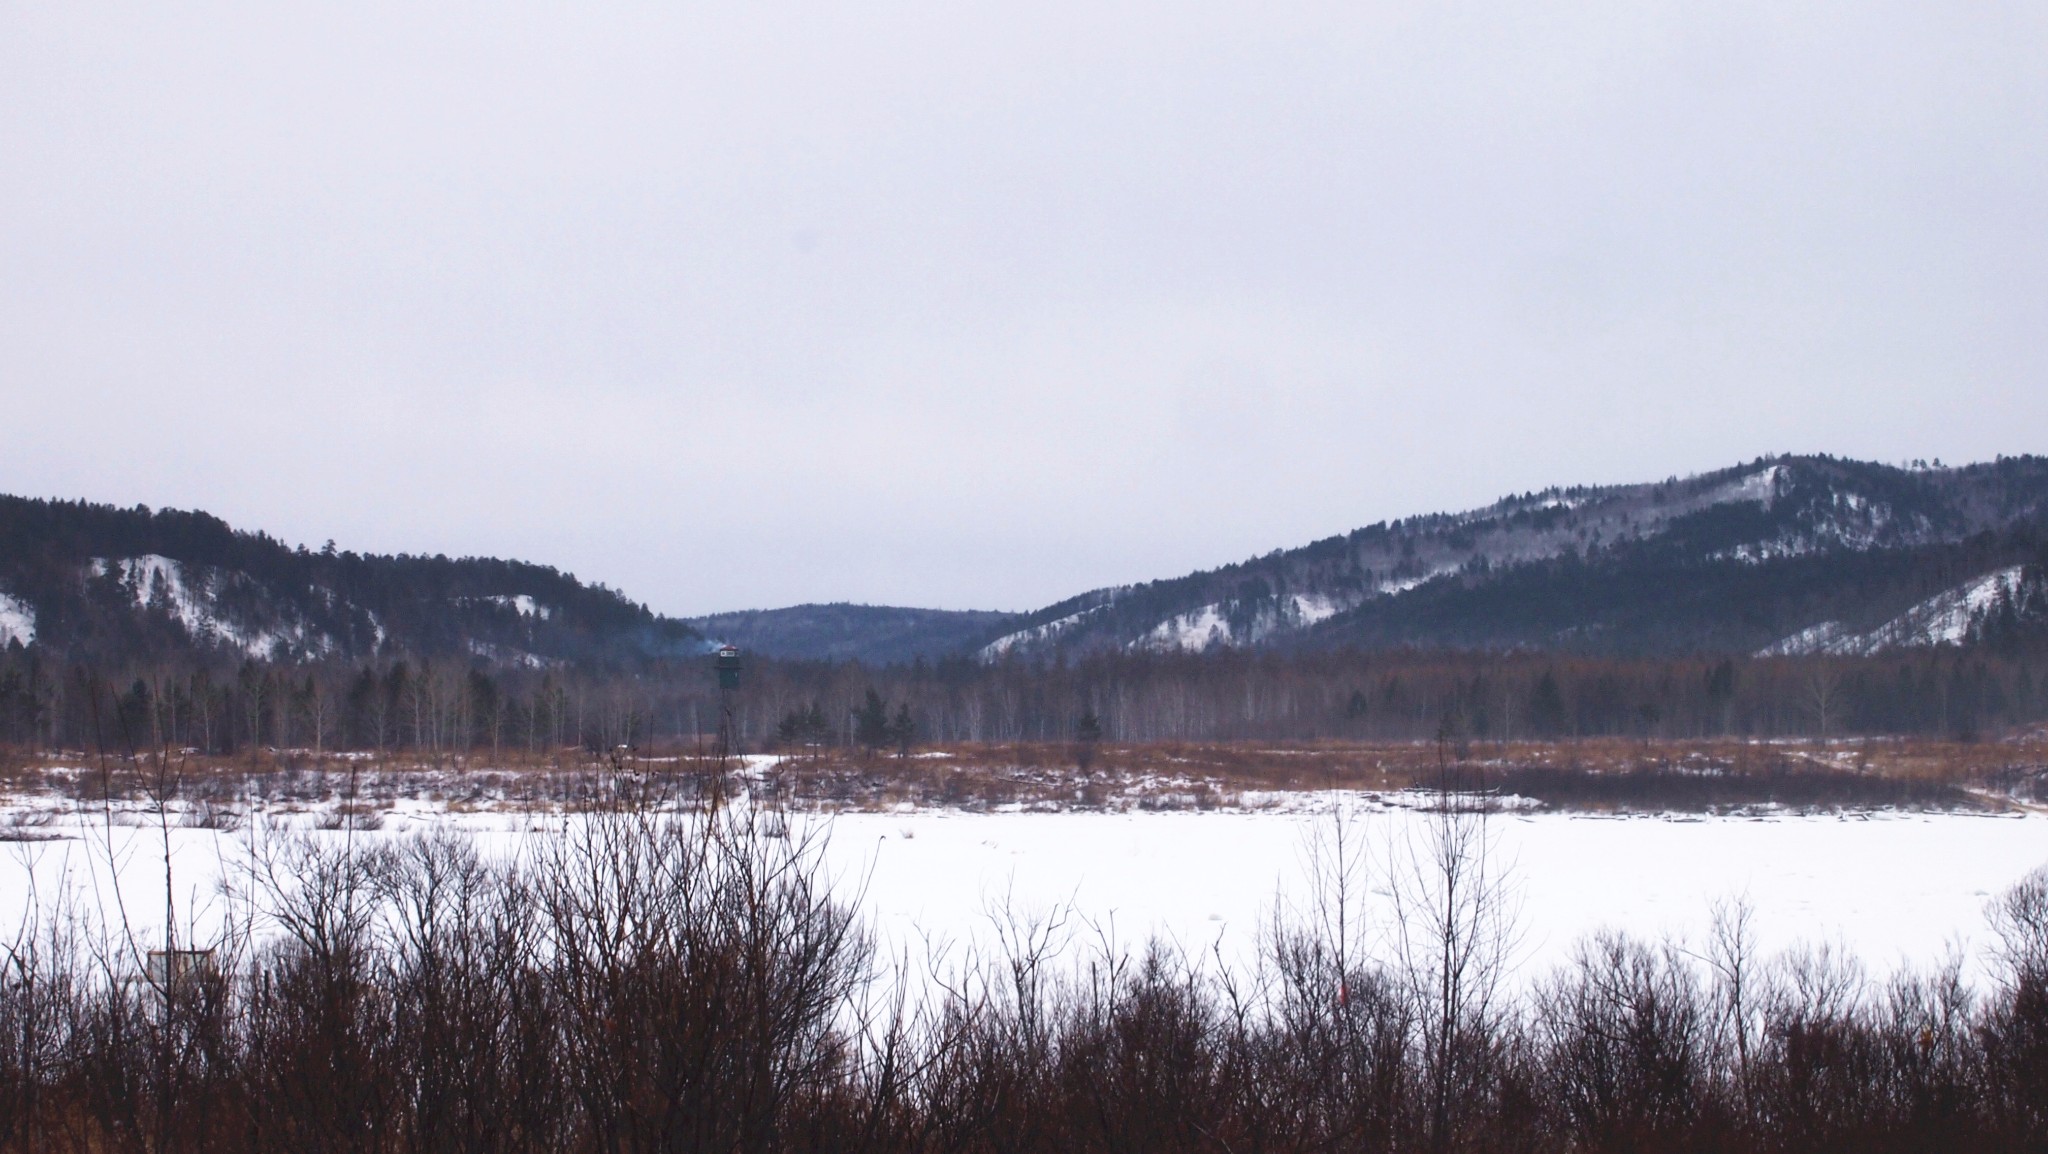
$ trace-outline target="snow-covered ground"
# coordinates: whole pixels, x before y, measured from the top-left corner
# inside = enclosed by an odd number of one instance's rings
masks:
[[[1607,926],[1701,941],[1716,901],[1748,896],[1767,949],[1805,942],[1844,945],[1876,971],[1936,961],[1951,945],[1965,950],[1979,975],[1989,937],[1983,914],[1987,900],[2048,860],[2048,817],[1935,814],[1678,818],[1512,813],[1491,818],[1496,854],[1520,899],[1521,972],[1535,974],[1561,960],[1580,936]],[[842,894],[859,901],[890,951],[918,959],[947,946],[954,956],[992,941],[991,912],[1004,907],[1026,917],[1069,908],[1069,927],[1086,942],[1105,932],[1131,948],[1156,935],[1239,964],[1249,961],[1276,903],[1303,903],[1309,895],[1306,847],[1328,813],[971,813],[924,811],[792,819],[826,835],[825,862]],[[31,907],[68,890],[76,905],[155,938],[164,920],[163,839],[154,825],[107,824],[92,815],[58,812],[47,824],[0,829],[51,840],[0,842],[0,937],[9,936]],[[233,909],[218,883],[248,857],[258,826],[229,832],[173,826],[169,832],[178,916],[206,931]],[[566,819],[513,813],[458,812],[410,802],[361,839],[383,839],[437,827],[462,831],[493,853],[508,853]],[[1373,865],[1368,900],[1385,910],[1388,854],[1430,817],[1415,810],[1366,804],[1351,809]]]
[[[1716,901],[1746,896],[1754,905],[1760,939],[1773,949],[1805,941],[1841,943],[1881,971],[1904,961],[1931,963],[1952,943],[1981,947],[1986,937],[1983,909],[1988,898],[2048,860],[2048,818],[1944,815],[1671,819],[1532,814],[1495,817],[1496,853],[1520,898],[1521,957],[1525,968],[1548,969],[1583,935],[1604,927],[1701,940]],[[1195,950],[1220,942],[1226,957],[1244,958],[1276,900],[1300,903],[1308,896],[1305,847],[1322,817],[1184,813],[977,815],[842,815],[834,826],[834,860],[863,871],[870,905],[882,927],[901,936],[932,926],[960,933],[1006,894],[1019,908],[1043,910],[1064,902],[1130,941],[1161,933]],[[1414,811],[1371,811],[1359,826],[1379,868],[1367,883],[1384,915],[1387,854],[1428,818]]]

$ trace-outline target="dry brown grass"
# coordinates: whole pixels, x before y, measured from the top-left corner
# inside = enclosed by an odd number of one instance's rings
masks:
[[[1091,773],[1128,777],[1188,778],[1236,789],[1401,788],[1430,781],[1442,762],[1481,768],[1551,767],[1604,773],[1683,768],[1741,773],[1794,768],[1837,770],[1948,784],[1982,784],[2010,771],[2048,766],[2048,734],[2036,733],[2006,741],[1973,743],[1886,738],[1769,742],[1722,739],[1683,741],[1606,738],[1574,741],[1379,742],[1153,744],[1097,747],[1091,759]],[[792,760],[807,772],[879,775],[912,780],[939,772],[996,775],[1022,782],[1050,776],[1069,780],[1081,774],[1076,748],[1063,744],[942,746],[909,760],[833,750],[815,762]]]
[[[1831,741],[1641,740],[1272,743],[1242,742],[1101,745],[1087,752],[1067,743],[983,744],[926,748],[908,758],[833,748],[785,757],[746,786],[810,808],[878,809],[904,804],[975,809],[1014,805],[1068,808],[1198,808],[1234,804],[1245,794],[1331,789],[1394,790],[1432,783],[1443,765],[1455,766],[1466,783],[1535,769],[1608,776],[1662,772],[1735,775],[1838,774],[2031,796],[2048,784],[2048,732],[2035,731],[1992,742],[1862,738]],[[354,794],[383,801],[414,797],[460,808],[583,809],[606,804],[618,787],[692,790],[717,776],[718,762],[690,751],[658,750],[597,756],[576,748],[545,752],[401,753],[369,756],[259,750],[221,758],[192,753],[115,757],[0,749],[0,793],[146,800],[168,782],[172,795],[187,799],[251,794],[282,802],[318,802]]]

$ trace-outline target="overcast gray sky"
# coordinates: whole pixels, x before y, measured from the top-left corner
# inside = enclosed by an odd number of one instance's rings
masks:
[[[1194,3],[834,4],[28,3],[0,0],[0,491],[207,510],[315,547],[510,555],[555,564],[679,614],[820,600],[1025,609],[1098,585],[1174,575],[1409,513],[1462,508],[1544,484],[1652,479],[1787,450],[1957,460],[2048,449],[2048,6],[2037,3]]]

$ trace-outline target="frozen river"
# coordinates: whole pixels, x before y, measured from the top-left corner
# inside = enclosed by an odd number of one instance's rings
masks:
[[[1748,896],[1762,944],[1772,950],[1803,941],[1844,945],[1879,973],[1903,962],[1926,964],[1954,945],[1980,963],[1987,937],[1986,900],[2048,860],[2048,817],[1938,814],[1676,818],[1537,814],[1499,814],[1490,820],[1497,862],[1519,897],[1522,971],[1533,974],[1560,960],[1580,936],[1606,926],[1700,941],[1716,901]],[[1005,905],[1025,916],[1071,908],[1070,925],[1086,940],[1105,932],[1131,948],[1156,935],[1239,963],[1248,959],[1277,904],[1307,900],[1307,845],[1324,817],[1308,813],[846,813],[824,820],[825,860],[840,892],[859,901],[888,949],[921,957],[934,947],[989,941],[991,910]],[[162,836],[153,826],[105,825],[67,815],[26,831],[52,840],[0,843],[0,932],[11,933],[31,907],[68,890],[79,906],[157,936],[165,911]],[[247,852],[249,833],[173,827],[173,885],[180,919],[211,926],[226,908],[218,882]],[[413,807],[370,838],[441,826],[463,831],[495,853],[516,851],[538,820],[513,814],[445,813]],[[1388,854],[1428,818],[1411,810],[1358,809],[1359,843],[1367,849],[1369,901],[1384,906]]]

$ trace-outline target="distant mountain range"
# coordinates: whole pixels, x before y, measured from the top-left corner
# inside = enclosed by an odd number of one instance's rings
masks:
[[[953,611],[834,603],[801,605],[783,609],[736,612],[691,619],[689,624],[708,636],[766,656],[835,661],[858,660],[871,664],[894,664],[971,652],[1015,621],[1017,614],[985,611]]]
[[[1875,653],[1894,648],[1974,641],[2048,624],[2048,458],[2028,456],[1954,468],[1903,468],[1817,456],[1774,458],[1683,479],[1513,494],[1483,509],[1386,522],[1224,567],[1151,583],[1093,590],[1024,615],[819,603],[679,621],[545,566],[496,559],[362,555],[291,547],[203,514],[0,497],[0,646],[33,644],[76,658],[152,656],[191,648],[280,661],[413,655],[530,665],[626,663],[697,655],[718,641],[777,657],[884,664],[959,656],[987,662],[1109,651],[1199,652],[1219,649],[1444,648],[1563,651],[1605,655]]]

